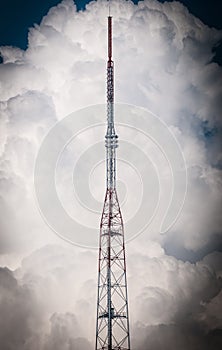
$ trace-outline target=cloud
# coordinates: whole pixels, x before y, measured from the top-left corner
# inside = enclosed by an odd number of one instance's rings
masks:
[[[85,338],[78,336],[78,338],[73,337],[73,331],[75,334],[79,334],[79,329],[77,320],[73,314],[68,313],[64,315],[57,314],[53,314],[51,318],[51,331],[46,341],[46,346],[45,344],[44,350],[58,350],[62,348],[69,350],[86,350],[90,348],[90,344]]]
[[[216,275],[214,269],[207,265],[204,260],[194,264],[187,262],[183,262],[174,258],[163,254],[157,257],[150,257],[141,252],[141,255],[137,254],[130,256],[128,264],[129,272],[129,281],[132,292],[135,297],[137,306],[133,313],[133,320],[138,320],[145,325],[152,325],[177,323],[177,322],[193,315],[194,318],[205,312],[203,306],[207,304],[220,293],[222,286],[222,282],[220,277]]]
[[[221,277],[222,266],[221,263],[221,253],[214,253],[207,256],[201,261],[195,264],[180,261],[172,257],[163,254],[156,257],[150,257],[143,252],[139,255],[129,256],[128,263],[129,288],[135,299],[132,303],[137,308],[130,308],[131,312],[131,323],[133,326],[131,331],[132,341],[136,349],[164,349],[167,345],[174,349],[179,348],[184,349],[188,347],[195,350],[198,347],[208,350],[221,347],[221,318],[220,313],[222,282]]]
[[[184,6],[176,2],[162,4],[157,1],[145,1],[135,5],[130,2],[113,1],[112,10],[114,21],[114,34],[115,80],[116,100],[145,107],[157,114],[167,123],[180,142],[188,168],[188,188],[187,201],[180,219],[174,229],[167,237],[166,241],[176,240],[179,249],[197,250],[209,245],[212,235],[220,235],[221,220],[219,210],[221,203],[221,176],[218,132],[212,133],[211,130],[220,130],[221,126],[219,117],[221,84],[221,68],[211,61],[213,57],[213,48],[222,36],[221,32],[207,26],[190,14]],[[43,137],[54,124],[56,120],[60,119],[70,112],[87,105],[105,102],[105,85],[104,78],[106,50],[106,23],[107,5],[104,0],[88,4],[86,11],[77,12],[72,0],[66,0],[50,10],[39,25],[30,29],[28,50],[23,51],[16,48],[2,47],[1,52],[4,62],[1,66],[1,87],[0,94],[2,110],[2,130],[4,130],[1,148],[2,187],[7,188],[5,181],[11,186],[14,182],[19,191],[13,191],[13,198],[2,195],[9,212],[15,212],[22,196],[25,201],[23,211],[17,213],[19,234],[18,241],[25,246],[27,229],[38,247],[40,239],[52,240],[50,233],[40,225],[41,218],[36,213],[36,208],[32,190],[34,161]],[[28,212],[35,229],[23,225]],[[36,237],[36,231],[45,231],[42,236]],[[5,174],[10,172],[10,179],[5,180]],[[2,219],[9,221],[10,214]],[[15,242],[14,251],[19,242]],[[208,202],[203,201],[207,195]],[[211,138],[207,136],[211,131]],[[136,137],[135,132],[131,137]]]
[[[193,324],[191,328],[187,323],[179,325],[170,325],[152,326],[142,330],[138,331],[143,334],[144,332],[147,336],[143,338],[143,342],[137,348],[140,350],[152,349],[150,350],[165,349],[166,344],[174,349],[179,348],[183,350],[188,349],[194,350],[200,347],[205,350],[208,350],[216,348],[220,348],[221,344],[221,330],[210,332],[206,334],[199,326],[198,324]]]
[[[221,253],[217,253],[217,260],[211,254],[203,260],[195,264],[179,261],[173,257],[167,256],[155,244],[150,251],[128,253],[128,272],[130,313],[132,340],[135,348],[144,349],[148,346],[154,349],[162,349],[163,345],[167,343],[173,347],[181,345],[182,348],[189,345],[193,349],[203,344],[210,350],[210,344],[220,344],[221,315],[220,310],[222,283],[221,276],[221,265],[217,263],[221,258]],[[16,278],[7,270],[1,281],[4,311],[7,315],[11,315],[11,309],[13,307],[15,323],[17,318],[17,312],[24,320],[24,328],[27,321],[30,326],[29,331],[20,329],[19,334],[25,337],[27,344],[37,343],[39,349],[51,349],[64,343],[66,349],[80,349],[86,346],[93,347],[94,340],[96,293],[96,263],[97,254],[89,251],[76,250],[72,247],[48,246],[35,252],[23,261],[22,267],[15,272]],[[13,305],[7,303],[4,296],[10,295],[14,301]],[[6,322],[6,329],[15,325]],[[211,266],[216,263],[218,268]],[[14,342],[20,341],[17,337]],[[10,276],[11,282],[7,282]],[[7,338],[7,332],[3,335]]]
[[[129,300],[132,340],[135,348],[143,348],[143,342],[152,345],[157,336],[157,332],[163,328],[163,337],[157,341],[160,350],[161,346],[158,341],[165,342],[165,337],[169,337],[169,341],[174,345],[174,337],[177,332],[178,341],[186,345],[186,337],[190,334],[190,342],[195,350],[196,342],[202,344],[203,339],[209,339],[213,342],[219,341],[218,333],[213,331],[221,329],[221,319],[220,310],[222,285],[221,274],[221,253],[214,253],[207,256],[201,261],[195,264],[180,261],[173,257],[167,256],[158,244],[150,242],[150,247],[139,252],[132,248],[128,247],[127,264],[129,291]],[[73,334],[88,339],[92,347],[94,342],[96,293],[96,282],[97,272],[96,266],[97,256],[96,252],[84,251],[70,247],[54,246],[47,246],[35,252],[24,260],[21,268],[16,271],[16,276],[23,284],[33,286],[37,300],[41,301],[41,309],[47,321],[48,327],[52,329],[44,339],[45,346],[53,346],[58,335],[58,344],[65,336],[67,343],[73,336],[72,328],[79,330]],[[185,338],[182,334],[187,334]]]
[[[38,338],[42,323],[42,317],[41,312],[38,308],[38,303],[36,302],[35,295],[26,285],[19,285],[17,281],[14,277],[11,271],[6,268],[0,268],[0,283],[1,299],[0,306],[1,314],[5,316],[1,318],[0,342],[3,349],[28,349],[30,342],[34,344]]]
[[[188,191],[184,208],[176,224],[163,237],[158,233],[159,223],[151,225],[140,237],[127,245],[129,288],[132,334],[134,347],[142,350],[148,349],[177,348],[204,349],[219,348],[221,343],[221,317],[219,311],[221,303],[221,252],[214,252],[221,249],[221,145],[219,137],[221,128],[221,92],[222,70],[213,60],[213,49],[222,36],[222,32],[206,26],[178,2],[141,1],[135,6],[131,1],[113,0],[112,4],[115,69],[115,91],[116,101],[145,107],[158,115],[168,126],[178,140],[186,160],[188,172]],[[0,154],[1,262],[16,269],[15,275],[6,269],[1,269],[0,281],[2,301],[0,306],[6,318],[2,324],[0,336],[6,349],[40,349],[47,350],[60,348],[84,350],[94,343],[97,253],[86,250],[79,250],[75,247],[67,248],[44,222],[37,208],[33,185],[34,164],[42,140],[54,124],[70,113],[88,105],[105,102],[106,30],[107,2],[102,0],[88,4],[85,11],[77,12],[72,0],[65,0],[50,10],[39,25],[34,25],[29,32],[29,42],[27,50],[6,46],[0,48],[4,63],[0,65],[1,82],[0,86],[1,130]],[[62,162],[64,174],[71,173],[72,160],[78,158],[82,146],[88,147],[94,143],[92,131],[86,137],[79,135],[79,144],[70,145],[71,154]],[[130,176],[125,177],[121,174],[126,189],[132,189],[132,199],[139,193]],[[65,176],[59,185],[60,192],[72,194],[73,188],[67,185]],[[104,183],[90,183],[93,194],[103,193]],[[134,130],[129,133],[120,128],[122,132],[121,137],[137,141],[138,136]],[[142,151],[153,149],[140,138],[138,145]],[[123,213],[133,213],[133,199]],[[133,164],[134,158],[130,151],[126,159]],[[167,170],[163,163],[161,170],[162,178]],[[79,220],[85,223],[86,212]],[[98,225],[101,213],[97,213]]]
[[[34,285],[21,283],[21,281],[17,280],[12,272],[6,268],[0,268],[0,291],[1,295],[0,308],[1,313],[5,317],[1,319],[0,343],[2,348],[6,350],[13,349],[37,349],[46,350],[63,348],[69,350],[81,350],[90,348],[89,342],[85,339],[84,334],[78,323],[76,316],[72,312],[62,313],[53,313],[48,319],[48,314],[44,310],[44,303],[47,300],[42,300],[43,295],[38,295],[38,288],[34,289]]]

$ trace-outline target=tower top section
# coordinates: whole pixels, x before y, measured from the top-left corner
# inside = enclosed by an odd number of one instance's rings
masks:
[[[111,189],[115,189],[116,177],[116,154],[115,150],[118,145],[118,137],[115,132],[114,121],[114,65],[112,59],[112,17],[108,15],[108,50],[107,73],[107,132],[105,138],[105,145],[107,150],[106,157],[107,181],[107,188]]]
[[[112,62],[112,17],[110,16],[108,16],[108,66],[110,66]]]

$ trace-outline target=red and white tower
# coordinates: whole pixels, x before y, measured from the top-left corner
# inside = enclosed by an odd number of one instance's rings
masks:
[[[98,287],[97,315],[96,334],[96,350],[130,350],[130,344],[127,287],[125,250],[123,221],[117,196],[116,187],[116,149],[118,146],[118,137],[115,131],[114,124],[114,65],[112,59],[112,17],[108,16],[108,51],[107,74],[107,132],[105,137],[106,155],[106,172],[107,186],[100,227],[99,258]]]

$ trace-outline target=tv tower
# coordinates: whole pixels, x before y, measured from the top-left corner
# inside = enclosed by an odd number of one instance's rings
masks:
[[[107,73],[107,131],[105,136],[106,158],[106,178],[107,186],[100,227],[99,254],[98,291],[97,311],[96,332],[96,350],[130,350],[130,344],[127,287],[126,268],[123,221],[117,196],[116,185],[116,149],[118,146],[118,137],[115,131],[114,122],[114,66],[112,58],[112,18],[109,14],[108,19],[108,50]]]

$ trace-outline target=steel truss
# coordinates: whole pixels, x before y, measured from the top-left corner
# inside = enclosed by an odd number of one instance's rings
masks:
[[[107,189],[105,199],[100,228],[99,264],[98,293],[97,315],[96,350],[103,349],[111,350],[116,349],[120,350],[130,349],[129,329],[128,305],[125,255],[123,222],[116,191],[115,189]]]

